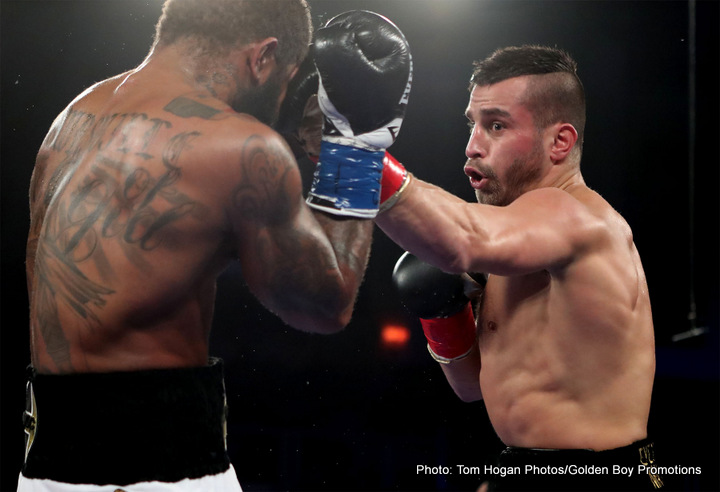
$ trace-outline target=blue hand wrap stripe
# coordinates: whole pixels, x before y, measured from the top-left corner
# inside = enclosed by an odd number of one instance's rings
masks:
[[[341,215],[352,215],[373,217],[379,208],[382,171],[385,151],[371,151],[349,146],[322,141],[319,163],[316,169],[308,200],[309,203]]]

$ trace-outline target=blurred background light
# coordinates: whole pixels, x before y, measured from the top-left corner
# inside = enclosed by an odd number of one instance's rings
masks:
[[[381,332],[381,341],[383,347],[391,349],[402,349],[406,347],[410,339],[410,331],[407,327],[395,324],[387,324],[382,327]]]

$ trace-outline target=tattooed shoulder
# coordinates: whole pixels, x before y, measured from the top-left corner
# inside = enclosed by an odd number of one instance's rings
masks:
[[[250,135],[243,143],[238,164],[239,168],[239,181],[233,190],[233,204],[237,211],[245,220],[273,226],[284,223],[288,220],[301,195],[301,184],[296,163],[289,151],[282,143],[279,136],[265,132]]]

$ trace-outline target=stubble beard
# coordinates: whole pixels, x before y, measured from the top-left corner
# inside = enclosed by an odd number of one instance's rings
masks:
[[[282,85],[280,81],[280,77],[277,75],[270,78],[266,83],[259,87],[249,90],[237,95],[234,99],[231,104],[232,109],[239,113],[249,114],[268,126],[274,125],[279,117],[280,97],[282,90]]]
[[[520,196],[533,188],[539,181],[541,174],[541,165],[543,156],[542,149],[538,142],[529,153],[523,156],[516,158],[508,168],[506,178],[506,185],[502,184],[498,178],[496,173],[490,169],[481,169],[488,182],[484,190],[475,190],[477,201],[482,204],[498,206],[507,206]]]

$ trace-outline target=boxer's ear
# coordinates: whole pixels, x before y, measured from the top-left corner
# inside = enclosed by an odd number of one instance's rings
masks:
[[[277,64],[276,63],[275,55],[279,41],[276,38],[270,37],[256,43],[251,49],[249,59],[250,72],[258,85],[264,84],[267,80]]]
[[[564,161],[573,149],[578,138],[578,134],[577,131],[573,125],[569,123],[556,123],[550,127],[552,132],[553,140],[550,152],[550,157],[554,165]]]

